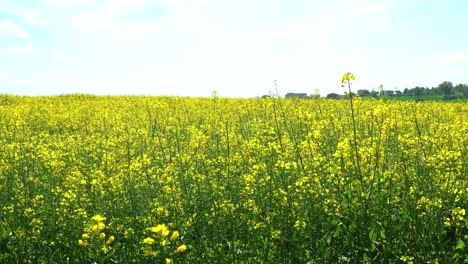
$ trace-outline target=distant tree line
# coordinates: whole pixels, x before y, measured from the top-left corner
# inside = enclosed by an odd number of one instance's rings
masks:
[[[378,90],[372,89],[373,90],[363,89],[357,90],[357,94],[352,92],[351,91],[351,96],[370,97],[378,98],[379,97],[391,97],[402,98],[409,97],[414,98],[419,101],[425,98],[439,98],[445,100],[459,99],[468,98],[468,84],[461,84],[453,85],[453,83],[448,81],[444,81],[436,87],[424,87],[418,86],[411,88],[406,88],[402,91],[398,90],[388,90],[384,89],[383,85],[379,85]],[[309,99],[321,97],[318,93],[307,95],[307,93],[296,93],[290,92],[285,95],[285,99],[296,98]],[[349,94],[345,93],[344,94],[330,93],[325,98],[332,99],[337,99],[348,98]],[[264,95],[260,98],[269,98],[271,95]]]
[[[444,81],[436,87],[424,87],[418,86],[411,88],[405,88],[402,92],[398,90],[384,90],[381,84],[379,91],[374,90],[370,91],[366,89],[362,89],[357,91],[357,93],[360,97],[377,97],[381,96],[396,97],[400,96],[404,97],[415,96],[417,100],[422,100],[422,96],[432,96],[430,95],[441,96],[445,100],[468,98],[468,84],[458,84],[454,86],[452,82]],[[327,95],[327,98],[334,99],[345,98],[349,96],[346,94],[342,95],[335,93],[331,93]],[[356,94],[352,93],[352,95],[356,95]]]

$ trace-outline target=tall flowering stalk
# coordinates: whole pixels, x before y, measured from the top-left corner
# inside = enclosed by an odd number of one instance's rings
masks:
[[[355,80],[355,76],[352,72],[347,72],[342,75],[341,79],[342,87],[347,87],[347,90],[350,102],[351,113],[353,128],[353,136],[355,155],[356,165],[362,190],[364,190],[362,173],[361,172],[360,164],[360,160],[358,148],[357,136],[356,125],[354,109],[353,102],[353,98],[351,90],[351,85],[353,80]]]

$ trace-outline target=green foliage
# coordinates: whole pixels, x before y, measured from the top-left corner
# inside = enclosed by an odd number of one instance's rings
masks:
[[[446,96],[452,95],[453,85],[452,83],[448,81],[445,81],[440,84],[439,83],[438,89]]]

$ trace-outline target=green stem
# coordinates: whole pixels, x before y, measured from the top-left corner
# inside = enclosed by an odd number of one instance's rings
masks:
[[[362,191],[364,191],[363,180],[360,165],[360,160],[359,156],[357,139],[356,124],[353,104],[352,95],[350,87],[351,87],[351,83],[350,80],[347,81],[348,85],[348,93],[350,101],[353,127],[354,151],[355,150],[356,165],[358,170],[358,173]]]

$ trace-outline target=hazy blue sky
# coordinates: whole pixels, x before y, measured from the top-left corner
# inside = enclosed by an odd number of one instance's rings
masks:
[[[347,71],[355,72],[357,78],[353,90],[377,88],[380,83],[387,89],[421,86],[435,86],[446,80],[456,83],[468,83],[468,0],[325,0],[321,1],[307,0],[61,0],[0,0],[0,93],[44,95],[72,93],[113,94],[128,94],[210,96],[214,89],[222,96],[259,96],[273,89],[273,80],[278,80],[279,93],[294,92],[314,93],[318,88],[322,95],[332,92],[343,93],[339,81],[342,74]]]

